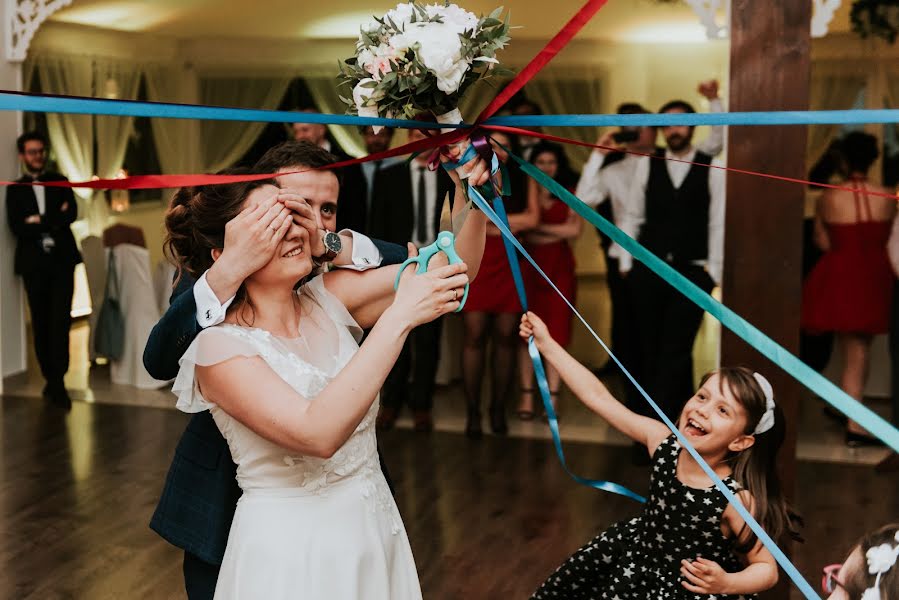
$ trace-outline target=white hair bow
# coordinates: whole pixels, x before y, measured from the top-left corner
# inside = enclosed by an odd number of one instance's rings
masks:
[[[899,531],[897,531],[894,538],[898,544],[894,547],[887,543],[871,548],[866,552],[866,560],[869,574],[876,575],[875,581],[873,585],[864,591],[862,596],[862,600],[880,600],[880,583],[882,575],[889,571],[895,564],[899,555]]]
[[[771,429],[775,422],[775,417],[774,410],[775,406],[773,389],[769,381],[761,374],[754,372],[753,376],[764,392],[766,403],[766,409],[763,415],[759,421],[753,433],[755,435],[761,434]]]

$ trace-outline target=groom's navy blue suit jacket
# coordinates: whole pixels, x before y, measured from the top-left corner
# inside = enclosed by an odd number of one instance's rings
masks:
[[[233,462],[226,442],[208,410],[192,416],[176,448],[161,497],[149,526],[166,540],[212,565],[221,565],[236,505],[241,493],[236,481],[236,466]],[[192,291],[194,281],[186,275],[181,278],[172,295],[170,307],[153,329],[146,344],[143,359],[146,369],[154,378],[164,380],[173,379],[179,371],[179,360],[201,330],[196,318],[196,305]],[[402,263],[407,257],[407,251],[400,246],[373,240],[382,255],[382,265]]]

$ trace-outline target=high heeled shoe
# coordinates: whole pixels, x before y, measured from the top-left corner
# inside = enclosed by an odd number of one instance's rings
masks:
[[[854,432],[847,430],[845,436],[845,442],[847,446],[851,448],[866,447],[880,447],[885,446],[885,442],[875,437],[865,434]]]
[[[522,421],[530,421],[534,419],[536,415],[532,407],[531,409],[522,408],[522,404],[519,404],[519,407],[516,411],[517,418]],[[520,391],[522,395],[526,394],[530,395],[531,401],[531,405],[533,408],[533,389],[527,388],[528,389],[522,388]]]

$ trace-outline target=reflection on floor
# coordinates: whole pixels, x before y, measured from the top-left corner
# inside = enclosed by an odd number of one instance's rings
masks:
[[[110,383],[108,366],[90,366],[86,353],[88,332],[86,322],[81,321],[73,329],[71,341],[72,360],[66,383],[74,400],[91,403],[131,405],[174,409],[175,399],[168,389],[148,391]],[[888,452],[881,448],[864,448],[852,449],[845,446],[841,427],[822,413],[825,402],[808,397],[802,403],[798,451],[799,459],[875,465]],[[628,440],[569,394],[563,393],[559,406],[561,432],[564,440],[622,445],[628,444]],[[434,405],[435,426],[438,431],[463,432],[465,424],[465,404],[460,384],[455,383],[438,387]],[[9,395],[39,398],[44,384],[38,371],[32,367],[29,372],[4,380],[4,392]],[[511,437],[550,439],[549,428],[542,421],[520,422],[512,415],[517,401],[517,395],[507,400]],[[888,417],[887,400],[874,400],[868,405],[883,416]],[[622,383],[617,375],[606,378],[606,382],[613,391],[621,389]],[[409,414],[403,414],[398,422],[399,428],[412,428]],[[718,333],[706,324],[701,335],[716,338]],[[489,382],[485,382],[485,403],[489,397]],[[32,355],[28,364],[35,365],[36,361]]]
[[[182,554],[147,528],[176,444],[188,417],[173,410],[77,402],[68,414],[34,399],[3,396],[0,405],[0,597],[33,600],[80,598],[95,600],[184,598],[181,570]],[[538,439],[488,437],[476,444],[457,433],[420,434],[401,429],[382,436],[380,449],[395,481],[398,502],[413,548],[425,598],[432,600],[525,599],[564,558],[611,523],[637,515],[637,503],[576,484],[560,467],[551,445]],[[797,465],[796,506],[806,520],[805,544],[794,547],[792,558],[804,577],[815,585],[823,565],[840,561],[860,534],[898,518],[899,494],[895,475],[879,475],[867,466],[801,461]],[[648,467],[631,467],[628,448],[572,442],[565,447],[573,472],[611,479],[644,494],[649,482]]]

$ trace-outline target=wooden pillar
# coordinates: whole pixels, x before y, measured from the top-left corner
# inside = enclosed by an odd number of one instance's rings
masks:
[[[805,188],[800,185],[738,174],[728,174],[723,289],[723,302],[793,353],[798,353],[801,294],[801,241]],[[808,110],[809,104],[811,1],[766,2],[731,0],[730,111]],[[805,126],[730,127],[727,164],[739,168],[805,179],[806,130]],[[722,365],[749,365],[770,378],[779,405],[785,412],[788,432],[779,463],[787,495],[794,495],[796,478],[796,435],[800,399],[804,393],[800,385],[726,329],[722,336]],[[764,597],[787,600],[792,583],[782,576],[779,585]],[[781,548],[790,552],[785,540],[780,541]]]

